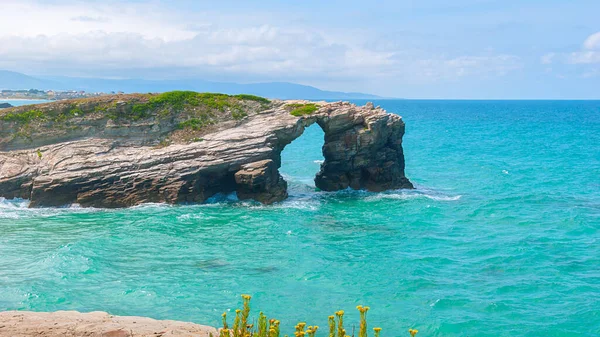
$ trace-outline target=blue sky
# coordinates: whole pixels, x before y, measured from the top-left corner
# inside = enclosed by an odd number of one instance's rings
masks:
[[[230,1],[148,1],[2,0],[2,18],[0,25],[0,69],[19,71],[34,75],[60,75],[88,77],[170,79],[193,77],[210,80],[245,82],[286,81],[318,86],[323,89],[366,92],[392,97],[421,98],[513,98],[600,99],[600,0],[532,0],[330,1]]]

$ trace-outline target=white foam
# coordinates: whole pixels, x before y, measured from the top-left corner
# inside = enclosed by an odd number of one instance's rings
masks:
[[[97,212],[102,211],[106,211],[105,209],[91,208],[83,208],[78,204],[69,205],[62,207],[36,208],[29,208],[30,202],[29,200],[21,199],[12,199],[0,198],[0,218],[9,219],[13,219],[37,217],[50,217],[70,212],[85,213]]]
[[[425,189],[421,190],[404,190],[391,192],[377,193],[378,194],[369,193],[370,195],[364,199],[369,201],[390,200],[402,200],[421,199],[423,198],[438,201],[456,201],[461,199],[462,195],[453,195],[455,196],[441,194],[441,193],[428,190]]]
[[[9,200],[3,197],[0,197],[0,209],[4,208],[5,209],[27,209],[29,205],[30,201],[23,199],[13,199]]]

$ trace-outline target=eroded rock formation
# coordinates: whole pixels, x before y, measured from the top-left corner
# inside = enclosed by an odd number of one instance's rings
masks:
[[[32,206],[57,206],[76,203],[86,207],[126,207],[148,202],[187,203],[203,202],[215,194],[237,191],[239,199],[253,199],[268,204],[285,199],[287,185],[278,172],[284,147],[300,136],[307,126],[317,123],[325,131],[324,162],[315,180],[316,186],[323,190],[332,191],[348,188],[376,191],[413,187],[404,174],[404,158],[402,144],[404,125],[401,117],[369,104],[362,107],[343,102],[317,102],[313,111],[293,115],[294,109],[309,102],[272,101],[268,102],[242,98],[225,98],[226,104],[200,103],[191,99],[172,105],[141,95],[121,95],[92,100],[57,102],[34,107],[6,109],[0,115],[0,197],[30,199]]]
[[[13,107],[10,103],[0,103],[0,109],[8,108]]]

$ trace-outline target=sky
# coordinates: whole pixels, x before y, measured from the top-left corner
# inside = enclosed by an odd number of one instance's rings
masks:
[[[388,97],[456,99],[600,99],[600,0],[397,0],[393,1],[315,0],[208,1],[190,0],[150,1],[0,0],[0,69],[22,72],[31,75],[118,78],[171,79],[193,78],[242,83],[284,81],[311,85],[327,90],[364,92]]]

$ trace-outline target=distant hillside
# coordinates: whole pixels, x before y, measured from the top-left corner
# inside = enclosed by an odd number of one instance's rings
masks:
[[[0,70],[0,89],[36,89],[45,90],[52,89],[52,86],[59,86],[60,84],[55,82],[51,80],[47,80],[36,78],[20,73],[9,71]]]
[[[217,92],[229,94],[239,94],[244,93],[272,98],[287,99],[374,99],[382,97],[369,94],[326,91],[310,86],[284,82],[275,82],[246,84],[222,82],[214,82],[195,79],[173,80],[155,80],[133,79],[119,80],[109,79],[63,77],[37,78],[14,72],[0,70],[0,89],[16,89],[67,90],[83,90],[89,92],[101,92],[122,91],[126,93],[142,92],[163,92],[175,90],[191,90],[201,92]]]

